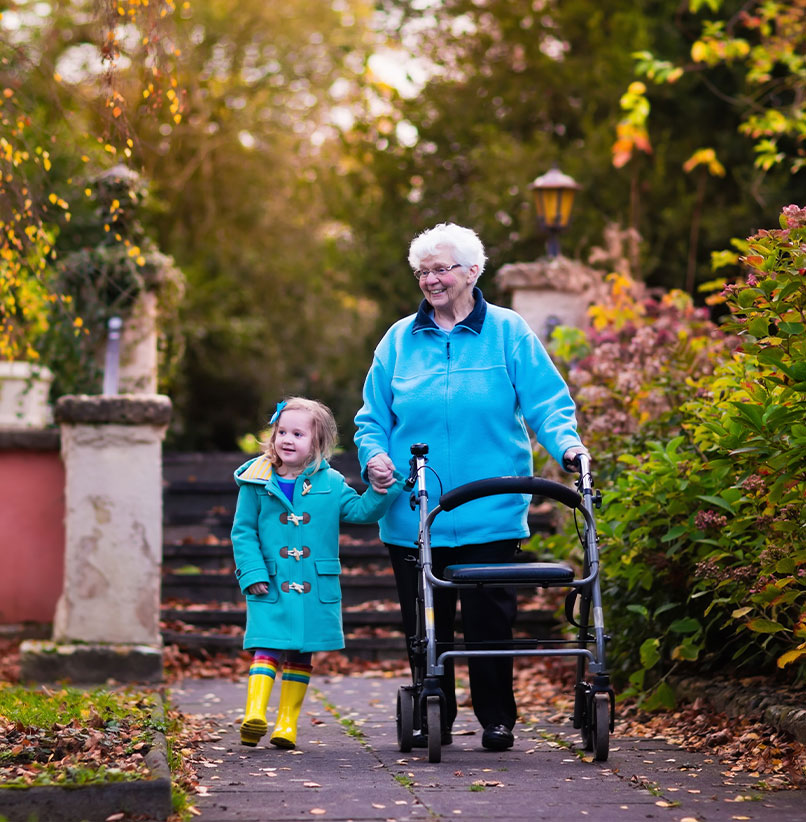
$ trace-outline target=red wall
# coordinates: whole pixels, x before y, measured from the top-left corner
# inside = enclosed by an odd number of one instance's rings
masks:
[[[4,450],[0,452],[0,624],[13,624],[29,621],[51,623],[63,585],[64,543],[64,495],[65,479],[64,468],[58,451]]]

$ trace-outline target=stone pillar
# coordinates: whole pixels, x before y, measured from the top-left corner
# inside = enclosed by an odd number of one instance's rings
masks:
[[[158,368],[158,339],[157,325],[158,297],[154,292],[144,291],[138,297],[129,315],[123,323],[120,350],[119,389],[122,394],[155,394],[157,390]]]
[[[495,275],[496,282],[503,292],[512,292],[512,308],[523,316],[526,321],[545,344],[555,326],[565,325],[581,328],[587,327],[587,311],[590,305],[600,301],[606,292],[602,273],[579,261],[570,259],[561,255],[528,263],[514,263],[503,266]]]
[[[162,538],[162,497],[161,444],[170,418],[171,404],[167,397],[158,395],[121,395],[113,396],[64,396],[56,403],[55,416],[61,427],[62,456],[66,470],[64,588],[56,608],[52,643],[24,642],[22,649],[22,677],[50,681],[67,677],[76,681],[159,681],[162,677],[162,645],[159,627]]]

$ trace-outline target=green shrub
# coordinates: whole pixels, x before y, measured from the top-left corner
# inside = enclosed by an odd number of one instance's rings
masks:
[[[730,666],[756,672],[783,669],[793,678],[804,678],[806,655],[806,445],[806,211],[792,205],[783,211],[781,230],[761,232],[748,240],[746,281],[728,286],[721,297],[731,314],[719,330],[676,299],[655,301],[667,311],[664,326],[658,327],[657,312],[636,310],[636,301],[626,302],[624,312],[607,305],[593,312],[599,324],[591,336],[590,355],[569,366],[569,380],[583,390],[576,390],[586,439],[591,448],[606,503],[599,520],[603,546],[602,567],[613,672],[631,692],[641,694],[647,708],[673,704],[674,696],[666,681],[670,673],[690,664],[702,669]],[[663,329],[669,345],[658,345]]]

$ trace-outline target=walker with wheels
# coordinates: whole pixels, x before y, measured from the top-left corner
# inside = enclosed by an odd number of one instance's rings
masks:
[[[413,662],[412,684],[402,686],[397,693],[396,719],[398,748],[403,753],[411,751],[416,731],[427,737],[428,762],[440,762],[445,701],[438,677],[444,673],[444,663],[448,658],[482,656],[552,656],[576,658],[576,672],[573,727],[580,730],[584,747],[598,761],[606,761],[609,751],[609,736],[614,727],[615,699],[606,666],[604,625],[599,573],[598,541],[593,510],[601,504],[600,493],[594,493],[589,457],[581,455],[568,468],[578,470],[577,490],[549,480],[530,476],[493,477],[464,484],[440,496],[439,503],[429,511],[426,475],[428,444],[412,444],[408,488],[412,490],[412,507],[420,510],[416,632],[409,639]],[[443,579],[433,575],[430,536],[431,524],[440,513],[483,497],[504,494],[532,495],[557,502],[579,513],[584,521],[580,537],[583,550],[582,575],[576,579],[574,569],[562,562],[524,562],[486,565],[458,564],[446,567]],[[533,638],[505,640],[491,648],[489,643],[456,643],[446,648],[437,648],[434,620],[434,588],[463,588],[476,586],[555,587],[570,589],[565,602],[566,619],[576,630],[575,638]]]

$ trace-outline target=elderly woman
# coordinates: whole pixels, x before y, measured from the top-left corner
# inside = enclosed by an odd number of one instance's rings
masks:
[[[559,463],[585,452],[576,428],[575,407],[563,380],[538,339],[518,313],[486,302],[476,283],[486,262],[483,245],[473,230],[453,224],[440,224],[414,238],[407,257],[424,298],[417,312],[393,324],[378,345],[364,387],[364,404],[356,416],[358,456],[370,483],[379,491],[394,484],[394,466],[406,466],[413,442],[429,444],[429,463],[445,491],[474,480],[501,475],[532,475],[532,447],[526,425],[530,426],[538,441]],[[441,514],[434,522],[431,534],[435,574],[453,563],[512,563],[521,539],[528,536],[527,520],[528,500],[520,495],[492,496]],[[468,660],[473,709],[483,728],[482,746],[496,751],[511,748],[516,717],[512,657],[478,657]],[[381,537],[388,548],[395,575],[405,636],[415,634],[418,517],[403,494],[381,519]],[[511,639],[517,599],[513,588],[461,589],[460,594],[464,638],[468,642]],[[435,620],[438,643],[452,642],[456,605],[456,589],[435,590]],[[441,684],[447,701],[441,744],[449,744],[456,708],[452,660],[447,660]],[[425,746],[428,741],[419,736],[414,744]]]

